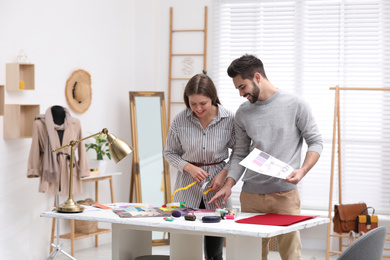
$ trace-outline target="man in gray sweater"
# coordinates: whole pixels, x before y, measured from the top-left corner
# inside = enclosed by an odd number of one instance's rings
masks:
[[[232,188],[244,173],[245,168],[239,164],[253,149],[257,148],[290,165],[295,169],[286,179],[282,179],[261,174],[248,169],[242,179],[243,183],[240,199],[242,212],[300,215],[300,197],[296,186],[315,164],[318,160],[322,151],[322,138],[308,104],[299,96],[285,92],[277,88],[267,79],[262,61],[252,55],[245,55],[232,62],[227,71],[240,95],[248,99],[237,110],[235,118],[235,133],[236,141],[231,159],[231,164],[225,184],[221,189],[208,203],[213,203],[220,208],[217,202],[219,198],[224,198],[222,204],[226,202],[231,193]],[[301,248],[300,233],[298,231],[277,236],[279,252],[282,260],[301,260]],[[269,239],[263,238],[262,253],[262,259],[267,259]],[[301,153],[304,138],[308,146],[307,152],[301,167]]]

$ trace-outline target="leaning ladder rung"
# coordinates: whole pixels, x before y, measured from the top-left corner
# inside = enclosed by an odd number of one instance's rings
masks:
[[[204,56],[204,54],[172,54],[172,56]]]
[[[190,80],[190,78],[171,78],[171,80]]]
[[[172,32],[203,32],[206,30],[200,29],[195,29],[191,30],[172,30]]]

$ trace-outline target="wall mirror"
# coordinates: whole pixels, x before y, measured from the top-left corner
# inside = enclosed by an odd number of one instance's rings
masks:
[[[169,166],[163,156],[163,151],[167,134],[167,127],[164,96],[164,92],[129,92],[130,100],[130,109],[133,151],[133,162],[130,189],[130,197],[129,201],[133,202],[133,195],[135,192],[135,202],[140,203],[147,203],[157,205],[162,205],[170,202],[171,189],[170,185]],[[161,232],[153,232],[153,243],[158,245],[158,241],[165,244],[165,235]]]

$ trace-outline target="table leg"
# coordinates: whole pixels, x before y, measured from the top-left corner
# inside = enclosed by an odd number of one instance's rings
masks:
[[[75,220],[73,219],[70,220],[71,228],[71,232],[70,236],[71,242],[71,254],[74,258],[74,248],[75,232]]]
[[[236,236],[232,237],[226,237],[226,260],[243,259],[254,259],[252,260],[258,259],[258,260],[262,259],[262,238],[251,237]]]
[[[113,184],[112,177],[110,177],[109,180],[111,195],[111,202],[114,203],[114,199]]]
[[[98,181],[95,181],[95,202],[98,203]],[[95,235],[95,247],[98,247],[98,235]]]
[[[196,260],[203,259],[203,235],[192,235],[184,234],[170,233],[170,260],[180,260],[184,259],[189,260]]]
[[[98,181],[95,181],[95,201],[98,202]]]
[[[118,224],[112,223],[112,260],[132,260],[139,256],[152,254],[152,231],[145,231],[135,230],[131,229],[131,226],[123,224]]]
[[[51,245],[52,244],[54,243],[55,230],[56,218],[53,218],[52,223],[51,237],[50,249],[50,253],[52,252],[53,248]],[[54,209],[56,206],[56,197],[54,197]]]

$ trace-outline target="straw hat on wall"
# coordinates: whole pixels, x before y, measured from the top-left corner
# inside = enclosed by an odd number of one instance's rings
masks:
[[[86,71],[81,69],[73,72],[67,81],[66,86],[65,93],[67,101],[69,105],[75,112],[80,113],[84,113],[89,107],[91,103],[92,96],[91,83],[91,75]]]

